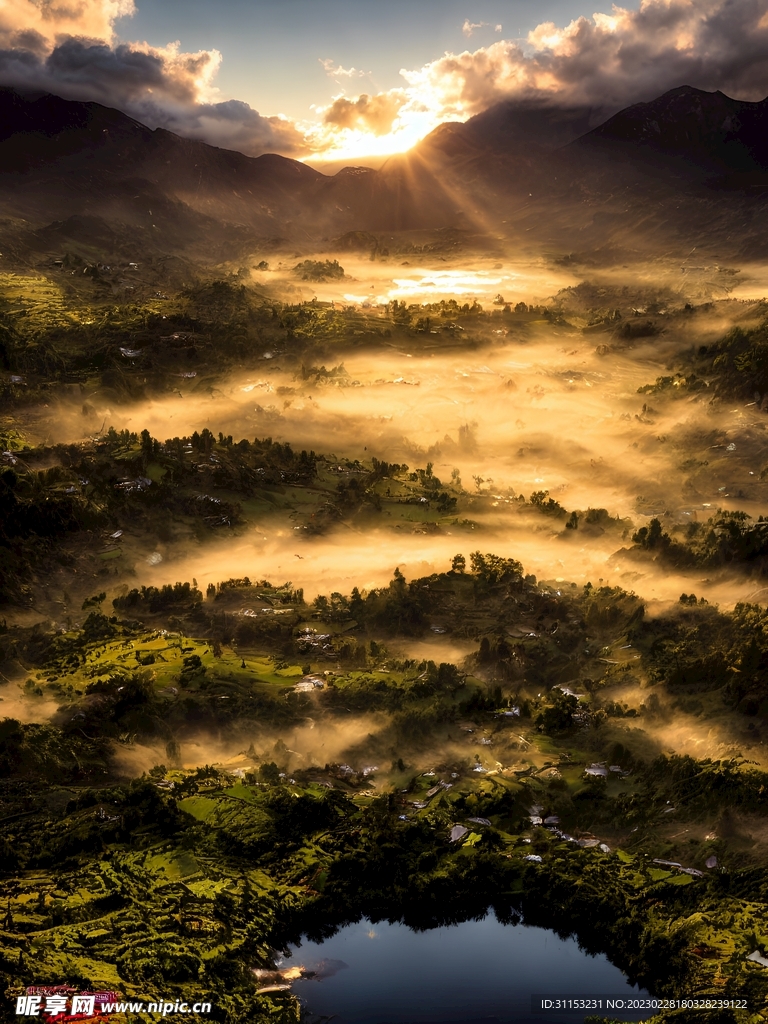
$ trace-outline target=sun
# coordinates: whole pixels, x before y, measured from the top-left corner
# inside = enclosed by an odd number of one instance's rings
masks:
[[[314,152],[301,158],[304,163],[331,163],[371,159],[379,160],[409,151],[436,127],[442,120],[429,110],[409,110],[395,120],[390,131],[382,135],[359,127],[341,129],[324,124],[313,124],[304,127]]]

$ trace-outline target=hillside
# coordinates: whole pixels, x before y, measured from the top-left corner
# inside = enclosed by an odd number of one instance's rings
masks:
[[[618,113],[580,140],[581,145],[600,142],[624,147],[629,150],[646,149],[664,157],[675,157],[708,171],[742,174],[752,172],[768,172],[768,99],[758,102],[746,102],[733,99],[718,91],[711,93],[685,86],[671,91],[649,103],[636,104]]]
[[[132,245],[139,237],[146,246],[195,252],[198,247],[209,256],[252,242],[254,236],[323,234],[353,227],[440,226],[445,212],[436,207],[436,191],[430,181],[430,198],[414,185],[405,194],[396,172],[387,176],[348,168],[331,178],[297,161],[271,153],[254,158],[177,136],[163,129],[152,130],[120,112],[95,103],[70,102],[51,95],[26,96],[8,88],[0,89],[0,214],[17,224],[19,217],[39,228],[61,221],[67,234],[70,218],[95,217],[118,230],[130,229]]]
[[[350,166],[330,176],[275,153],[254,158],[145,126],[118,111],[93,103],[70,102],[51,95],[26,95],[0,88],[0,218],[4,218],[3,249],[26,261],[80,245],[83,258],[105,261],[136,258],[131,253],[182,256],[198,265],[245,258],[267,239],[311,246],[349,231],[405,231],[451,227],[569,252],[576,232],[580,249],[603,261],[624,249],[651,252],[659,245],[686,250],[707,243],[735,258],[759,256],[766,249],[765,211],[760,189],[768,183],[768,145],[765,134],[768,101],[747,103],[683,86],[649,103],[634,105],[594,127],[606,112],[587,108],[547,109],[505,103],[461,123],[442,124],[410,152],[393,157],[379,170]]]

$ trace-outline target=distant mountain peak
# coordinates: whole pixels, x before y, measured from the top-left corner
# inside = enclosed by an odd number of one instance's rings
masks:
[[[511,151],[532,146],[542,150],[552,150],[562,147],[585,133],[607,113],[585,106],[572,107],[547,105],[538,102],[509,100],[497,104],[463,122],[444,122],[432,131],[419,146],[441,151],[452,157],[490,149],[497,151]]]
[[[701,166],[723,171],[749,171],[768,168],[768,99],[756,102],[733,99],[719,90],[710,92],[685,85],[671,90],[651,101],[634,104],[619,112],[586,135],[580,142],[605,142],[646,146],[661,153],[688,160]]]
[[[577,141],[578,146],[619,148],[627,155],[631,151],[675,159],[708,171],[727,175],[760,172],[768,170],[768,99],[753,101],[732,98],[719,90],[711,92],[684,84],[647,102],[635,103],[618,113]]]

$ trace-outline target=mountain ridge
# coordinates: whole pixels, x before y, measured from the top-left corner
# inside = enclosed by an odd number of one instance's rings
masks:
[[[571,249],[577,233],[580,246],[603,248],[630,233],[638,245],[725,231],[725,225],[743,217],[749,251],[762,246],[768,212],[745,195],[754,186],[768,185],[768,100],[750,103],[684,86],[649,101],[627,107],[595,125],[606,111],[585,107],[547,108],[530,104],[501,103],[464,122],[444,122],[408,153],[392,157],[379,170],[345,167],[332,176],[278,153],[252,157],[145,125],[111,107],[0,87],[0,218],[42,238],[55,223],[57,238],[73,224],[105,222],[104,237],[123,234],[150,250],[184,253],[200,260],[236,258],[266,236],[317,242],[352,231],[396,231],[450,227],[520,238],[533,232],[544,244]],[[734,193],[713,205],[712,185]],[[617,208],[618,193],[627,199]]]
[[[707,92],[686,85],[666,92],[651,102],[634,104],[617,113],[576,142],[583,145],[598,141],[644,147],[662,154],[689,160],[714,171],[768,171],[768,98],[756,102],[736,100],[719,91]]]

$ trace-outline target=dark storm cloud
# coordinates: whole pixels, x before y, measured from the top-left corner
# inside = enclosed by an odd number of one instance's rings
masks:
[[[302,128],[282,117],[264,117],[242,100],[221,100],[214,83],[222,58],[216,49],[185,53],[176,42],[163,47],[115,41],[113,24],[134,11],[132,0],[81,0],[76,4],[7,0],[0,9],[0,82],[44,89],[75,99],[92,99],[120,108],[145,123],[255,155],[269,150],[296,156],[333,151],[348,152],[348,139],[355,139],[356,151],[387,152],[408,148],[443,120],[464,119],[502,100],[520,100],[614,110],[684,84],[753,101],[768,96],[768,0],[643,0],[636,11],[615,6],[610,13],[578,18],[563,28],[546,22],[530,32],[524,44],[503,39],[471,52],[447,53],[418,69],[403,69],[404,86],[378,93],[336,97],[326,106],[314,105],[322,123]],[[363,74],[323,60],[323,66],[337,80]]]
[[[217,50],[202,50],[195,53],[182,52],[177,42],[158,48],[145,43],[118,43],[113,36],[114,19],[134,12],[132,0],[82,0],[78,4],[34,3],[29,0],[7,0],[0,12],[0,82],[5,85],[49,91],[69,99],[94,100],[118,108],[152,127],[162,126],[178,133],[254,155],[270,150],[296,156],[308,151],[303,135],[288,121],[279,117],[264,117],[246,103],[235,100],[220,101],[213,83],[222,59]]]

